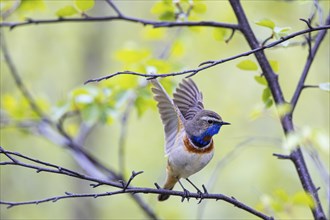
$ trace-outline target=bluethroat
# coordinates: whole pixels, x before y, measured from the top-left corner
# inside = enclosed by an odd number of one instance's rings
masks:
[[[187,192],[181,183],[179,178],[184,178],[196,188],[199,193],[201,191],[187,178],[206,166],[212,158],[214,153],[214,145],[212,136],[218,133],[222,125],[227,125],[231,123],[222,121],[222,118],[216,113],[212,111],[204,109],[203,102],[203,97],[193,80],[188,79],[181,82],[173,95],[175,99],[171,99],[157,79],[150,80],[154,86],[152,90],[155,99],[158,103],[157,105],[164,126],[165,136],[165,153],[168,158],[167,167],[167,176],[165,184],[163,188],[172,190],[178,181],[186,193]],[[164,201],[170,197],[162,194],[158,196],[158,201]]]

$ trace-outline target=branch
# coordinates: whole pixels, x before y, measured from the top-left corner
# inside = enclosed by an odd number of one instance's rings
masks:
[[[0,147],[0,153],[5,155],[12,161],[4,162],[0,162],[0,166],[9,165],[21,166],[27,168],[37,170],[38,174],[40,172],[54,173],[80,179],[94,182],[96,184],[90,184],[94,188],[101,185],[106,185],[120,189],[115,191],[102,193],[82,194],[77,194],[66,192],[66,195],[60,196],[51,197],[39,200],[28,201],[22,202],[18,202],[0,201],[0,204],[6,205],[10,208],[15,206],[31,204],[38,204],[52,201],[53,202],[64,199],[75,198],[83,198],[90,197],[95,198],[120,194],[134,194],[138,193],[151,194],[166,194],[179,197],[185,197],[187,196],[185,192],[179,191],[168,190],[160,188],[155,189],[151,188],[135,187],[130,186],[130,184],[136,176],[142,173],[142,171],[138,172],[133,171],[131,176],[126,184],[124,183],[108,181],[87,176],[71,170],[52,164],[31,158],[27,156],[14,152],[8,151]],[[210,194],[205,192],[203,193],[189,193],[188,198],[203,199],[209,199],[222,200],[250,213],[262,219],[270,220],[274,219],[262,213],[257,211],[234,198],[221,194]],[[17,159],[12,160],[12,156],[19,158],[23,158],[27,160],[43,166],[38,166],[25,163],[21,162]]]
[[[294,110],[296,106],[301,93],[304,88],[306,88],[306,86],[304,84],[308,74],[311,66],[313,62],[317,52],[327,32],[327,30],[321,30],[317,35],[314,46],[311,49],[309,54],[308,55],[307,60],[304,67],[303,71],[301,75],[297,86],[290,103],[291,103],[292,108],[291,115]],[[327,19],[325,24],[328,25],[330,24],[330,14]]]
[[[299,146],[291,152],[290,157],[291,160],[294,164],[302,185],[305,191],[312,196],[315,207],[310,207],[313,214],[314,218],[319,220],[326,219],[323,209],[318,196],[317,190],[312,180],[308,170],[301,150]],[[278,80],[278,76],[274,73],[270,64],[266,56],[263,51],[258,51],[255,55],[258,62],[268,83],[270,89],[274,100],[277,105],[281,104],[286,103],[280,86]],[[239,25],[242,32],[247,41],[252,49],[259,47],[258,42],[249,24],[244,11],[239,0],[229,0],[231,5],[238,20]],[[294,131],[294,128],[292,120],[291,114],[287,114],[281,118],[281,124],[285,134],[287,134]]]
[[[252,54],[257,54],[262,51],[266,49],[274,47],[288,40],[304,34],[322,30],[330,29],[330,25],[323,25],[325,26],[316,27],[311,29],[307,29],[296,32],[286,36],[278,40],[263,46],[259,47],[259,45],[256,41],[255,48],[254,46],[252,50],[233,56],[224,59],[207,61],[201,63],[199,68],[186,70],[182,71],[169,73],[159,74],[147,74],[130,71],[129,70],[117,72],[109,75],[93,79],[88,80],[83,84],[87,84],[93,82],[99,82],[103,80],[106,80],[119,75],[132,75],[150,78],[166,77],[190,74],[186,77],[190,77],[204,70],[215,66],[241,57],[248,56]],[[282,97],[281,101],[278,100],[279,104],[284,102],[284,98]],[[277,77],[274,72],[272,77]],[[270,64],[267,69],[271,69]],[[283,95],[279,95],[275,97],[279,97]]]
[[[66,23],[71,22],[69,23],[88,22],[104,22],[118,20],[136,23],[139,23],[143,25],[150,25],[154,27],[154,28],[158,28],[167,27],[167,28],[184,26],[189,27],[197,26],[210,27],[217,27],[233,29],[238,29],[238,26],[235,24],[226,23],[210,21],[200,21],[196,22],[184,21],[175,21],[171,22],[150,20],[135,18],[136,17],[125,16],[121,14],[116,15],[118,16],[107,16],[95,17],[87,16],[79,18],[65,18],[61,17],[54,19],[33,19],[29,18],[22,22],[0,22],[0,27],[8,27],[12,29],[16,27],[29,25],[33,24],[37,25],[42,24],[51,24]]]
[[[123,15],[117,7],[113,2],[112,0],[105,0],[110,6],[117,14],[119,16],[123,16]]]

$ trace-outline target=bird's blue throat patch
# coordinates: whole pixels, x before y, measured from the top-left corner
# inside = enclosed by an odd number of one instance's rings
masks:
[[[199,136],[191,136],[190,139],[194,145],[200,148],[202,148],[209,144],[211,140],[212,136],[218,133],[221,127],[221,124],[215,124],[210,127],[204,132]]]

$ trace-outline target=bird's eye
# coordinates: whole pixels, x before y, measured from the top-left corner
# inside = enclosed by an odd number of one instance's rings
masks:
[[[210,124],[212,124],[214,122],[211,120],[206,121]]]

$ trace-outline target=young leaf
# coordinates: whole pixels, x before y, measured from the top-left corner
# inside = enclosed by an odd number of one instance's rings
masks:
[[[147,27],[143,29],[142,36],[147,40],[160,40],[164,38],[166,31],[165,33],[165,29],[157,28],[153,28],[149,26],[147,26]]]
[[[281,39],[280,38],[288,35],[288,31],[292,28],[289,27],[275,27],[273,31],[275,35],[276,40],[277,39]]]
[[[312,207],[316,207],[315,206],[313,199],[311,195],[303,191],[299,191],[301,192],[297,192],[293,197],[293,204],[302,205],[309,205],[307,206],[314,208]]]
[[[174,6],[173,6],[172,2],[162,1],[158,1],[160,2],[156,2],[151,9],[151,13],[158,15],[160,20],[174,20],[175,18]]]
[[[75,0],[75,4],[79,10],[84,11],[86,11],[94,7],[95,3],[94,0]]]
[[[204,2],[200,1],[195,1],[193,2],[193,6],[192,10],[197,13],[202,14],[206,12],[207,11],[207,7]]]
[[[325,82],[327,83],[320,83],[319,86],[320,89],[326,91],[330,92],[330,82]]]
[[[146,58],[150,55],[150,51],[147,49],[137,49],[129,48],[125,48],[116,52],[115,55],[116,59],[124,63],[136,63]]]
[[[268,19],[263,19],[254,23],[257,24],[257,25],[269,28],[273,30],[275,26],[275,23],[272,21]]]
[[[277,61],[275,60],[269,60],[271,66],[274,72],[277,73],[279,70],[279,65]]]
[[[227,29],[223,28],[215,28],[213,32],[213,36],[215,40],[220,41],[224,41],[227,34]]]
[[[266,87],[263,91],[262,96],[262,100],[263,102],[267,102],[267,101],[270,97],[271,96],[271,92],[269,88],[270,87]]]
[[[23,0],[25,1],[20,1],[20,4],[18,9],[21,11],[29,11],[42,10],[46,9],[46,5],[44,0]],[[1,8],[3,3],[6,3],[6,0],[4,1],[0,1],[1,3]],[[12,2],[10,1],[9,1],[7,2]]]
[[[273,104],[273,100],[272,99],[268,99],[265,103],[265,107],[268,108],[270,108]]]
[[[74,6],[68,5],[64,7],[59,9],[58,11],[57,9],[56,15],[59,17],[65,17],[74,15],[78,13],[78,11],[73,7]]]
[[[268,86],[268,84],[264,76],[260,76],[258,75],[254,77],[255,81],[262,85]]]
[[[242,70],[253,71],[257,70],[258,68],[257,64],[254,61],[250,60],[244,60],[242,61],[236,65],[238,68]]]
[[[272,106],[273,102],[273,100],[271,98],[271,92],[269,88],[270,87],[266,87],[263,91],[262,96],[262,100],[264,103],[266,108],[270,108]]]

